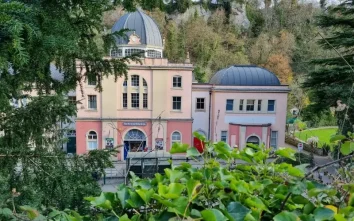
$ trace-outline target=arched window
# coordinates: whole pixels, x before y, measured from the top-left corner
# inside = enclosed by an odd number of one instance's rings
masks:
[[[181,133],[177,131],[176,131],[172,133],[171,144],[172,145],[175,143],[181,143],[182,139],[181,138]]]
[[[145,79],[143,77],[143,86],[146,87],[147,87],[147,83]]]
[[[123,86],[126,87],[127,85],[127,81],[126,79],[123,83]]]
[[[261,144],[260,143],[260,139],[256,136],[251,136],[247,139],[247,143],[251,143],[257,145]]]
[[[98,149],[98,144],[97,133],[94,131],[90,131],[87,136],[87,144],[88,150],[94,150]]]
[[[139,85],[139,75],[132,75],[131,78],[131,86],[133,86],[138,87]]]

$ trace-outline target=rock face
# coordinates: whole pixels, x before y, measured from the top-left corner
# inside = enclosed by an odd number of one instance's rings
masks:
[[[199,16],[203,17],[204,20],[208,20],[211,16],[212,12],[207,9],[205,9],[200,5],[194,5],[190,7],[183,14],[179,13],[175,13],[168,15],[167,14],[168,18],[173,20],[178,24],[185,22],[192,16],[194,16],[196,12],[197,12]],[[230,22],[235,25],[246,29],[250,27],[250,22],[247,17],[245,4],[240,4],[232,1],[231,6]]]

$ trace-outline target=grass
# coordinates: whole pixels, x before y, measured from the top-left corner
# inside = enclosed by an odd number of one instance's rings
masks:
[[[322,146],[324,143],[329,144],[331,143],[329,141],[331,136],[337,132],[337,128],[318,128],[320,129],[305,130],[300,132],[296,132],[295,135],[298,138],[306,142],[309,137],[315,136],[319,138],[319,146]]]

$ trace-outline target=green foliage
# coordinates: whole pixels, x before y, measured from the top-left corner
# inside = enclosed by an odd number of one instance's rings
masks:
[[[314,165],[314,160],[313,155],[308,155],[304,153],[298,152],[294,154],[295,160],[295,161],[291,159],[283,157],[277,159],[276,162],[277,163],[287,163],[292,165],[295,166],[303,164],[308,164],[312,166]]]
[[[349,220],[354,217],[348,202],[339,200],[339,194],[336,190],[306,179],[305,174],[307,165],[303,164],[295,167],[286,163],[275,163],[268,160],[270,151],[255,145],[250,145],[242,150],[232,149],[223,142],[213,143],[207,142],[205,151],[201,155],[201,161],[202,167],[196,168],[190,164],[172,165],[172,169],[165,169],[165,175],[157,174],[151,179],[141,179],[133,175],[129,186],[123,185],[118,186],[116,193],[102,193],[97,197],[87,197],[86,199],[95,208],[95,212],[85,213],[85,217],[91,220],[207,220],[213,221],[226,220],[244,221],[259,220],[275,220],[279,221],[306,220],[334,220],[335,216]],[[294,152],[286,148],[277,150],[275,154],[279,157],[294,159]],[[176,144],[171,150],[175,153],[186,152],[194,152],[192,147]],[[233,167],[230,163],[236,160],[241,160],[248,163],[239,163]],[[68,211],[66,216],[73,216]],[[54,210],[55,215],[60,213]],[[340,207],[339,211],[333,212]],[[226,163],[224,167],[221,162]]]

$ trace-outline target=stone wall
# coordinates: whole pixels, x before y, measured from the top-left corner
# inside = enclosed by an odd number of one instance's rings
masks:
[[[303,144],[303,149],[306,151],[317,155],[324,156],[323,149],[319,148],[315,148],[308,144],[303,142],[295,137],[292,137],[288,135],[286,135],[285,140],[286,143],[291,145],[297,147],[298,143],[302,142]]]

